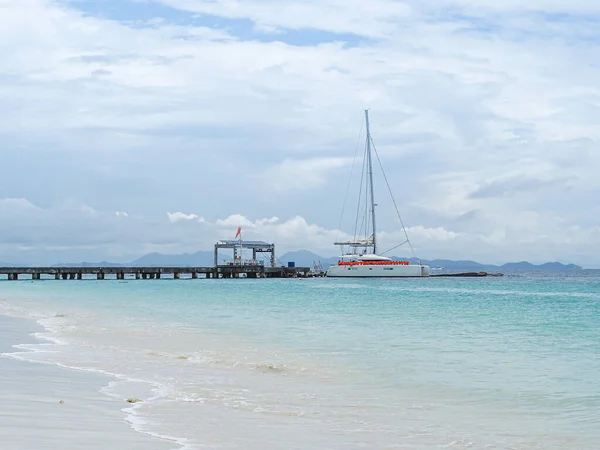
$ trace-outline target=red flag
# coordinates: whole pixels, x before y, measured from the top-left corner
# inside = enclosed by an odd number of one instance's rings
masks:
[[[241,231],[241,227],[238,227],[237,233],[236,233],[235,237],[236,239],[239,235],[240,237]]]

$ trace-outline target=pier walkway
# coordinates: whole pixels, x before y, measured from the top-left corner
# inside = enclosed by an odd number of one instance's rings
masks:
[[[25,277],[35,280],[41,280],[43,275],[50,276],[57,280],[77,279],[81,280],[86,276],[94,276],[99,280],[103,280],[108,277],[123,280],[127,277],[138,279],[152,279],[169,278],[180,279],[182,275],[187,275],[194,279],[201,278],[238,278],[242,277],[253,278],[284,278],[305,277],[309,276],[310,267],[266,267],[262,265],[235,265],[231,264],[211,267],[10,267],[0,268],[0,275],[6,275],[9,280],[16,280]]]

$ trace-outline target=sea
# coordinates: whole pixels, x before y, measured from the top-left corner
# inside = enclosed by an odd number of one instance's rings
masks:
[[[55,365],[67,371],[87,371],[110,376],[100,392],[115,399],[136,399],[122,416],[137,432],[170,440],[174,449],[538,449],[600,449],[600,271],[508,273],[504,277],[403,279],[209,279],[0,281],[0,314],[33,319],[45,328],[37,343],[20,345],[11,356],[25,361]]]

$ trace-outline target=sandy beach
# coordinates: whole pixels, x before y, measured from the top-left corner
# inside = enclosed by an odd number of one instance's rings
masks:
[[[128,414],[121,410],[130,406],[125,399],[112,398],[99,391],[111,382],[111,377],[80,372],[46,364],[31,363],[5,356],[7,353],[23,351],[13,346],[19,344],[32,343],[37,340],[30,334],[41,330],[34,321],[0,316],[0,403],[0,437],[1,447],[8,450],[81,449],[128,449],[167,450],[181,447],[172,442],[138,433],[126,421]]]

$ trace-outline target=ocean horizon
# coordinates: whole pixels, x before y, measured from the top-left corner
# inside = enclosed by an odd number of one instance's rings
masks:
[[[600,358],[600,271],[524,273],[497,278],[361,279],[167,280],[0,281],[0,315],[34,320],[42,327],[17,347],[4,348],[0,363],[17,360],[32,367],[55,366],[65,378],[85,373],[106,378],[96,389],[118,411],[123,422],[143,439],[155,439],[160,448],[165,448],[321,449],[403,448],[414,449],[596,449],[600,441]],[[63,437],[66,449],[70,447],[68,433]],[[141,400],[130,405],[126,399]]]

